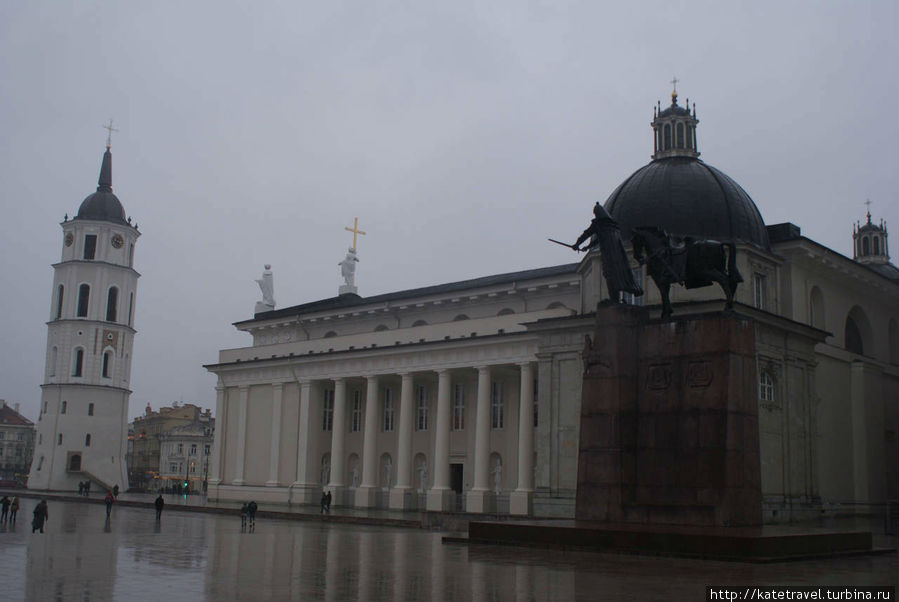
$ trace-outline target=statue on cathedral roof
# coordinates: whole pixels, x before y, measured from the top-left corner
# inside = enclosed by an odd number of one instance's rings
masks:
[[[261,290],[263,297],[262,301],[256,303],[255,309],[255,313],[259,313],[274,310],[275,306],[274,292],[273,275],[270,264],[265,264],[262,278],[256,280]]]
[[[356,255],[355,248],[350,247],[347,252],[346,257],[338,264],[341,269],[341,275],[344,279],[345,283],[339,287],[339,294],[356,293],[358,288],[354,284],[356,264],[359,260]]]

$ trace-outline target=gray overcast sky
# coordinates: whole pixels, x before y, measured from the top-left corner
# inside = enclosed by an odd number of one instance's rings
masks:
[[[697,101],[701,158],[733,177],[753,197],[767,224],[792,220],[809,237],[849,256],[852,223],[864,217],[866,197],[873,201],[872,213],[899,228],[896,101],[899,90],[899,3],[890,1],[496,2],[31,2],[11,0],[0,4],[0,206],[3,216],[0,249],[2,344],[0,396],[37,419],[51,301],[52,264],[61,258],[61,221],[95,190],[106,133],[100,126],[111,116],[120,132],[113,136],[113,189],[143,233],[134,256],[139,279],[130,415],[181,400],[214,408],[214,379],[201,365],[216,361],[218,349],[250,344],[230,323],[251,317],[264,263],[272,263],[278,308],[332,296],[341,282],[338,265],[352,239],[343,229],[357,216],[367,235],[360,238],[357,283],[363,296],[498,273],[576,261],[576,254],[546,242],[546,236],[571,240],[588,224],[594,200],[603,201],[621,181],[650,160],[652,109],[658,99],[668,105],[672,75],[679,78],[680,101]]]

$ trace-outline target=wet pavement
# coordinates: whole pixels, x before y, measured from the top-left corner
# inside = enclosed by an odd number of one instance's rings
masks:
[[[452,600],[705,600],[705,586],[763,584],[895,585],[899,579],[899,555],[868,556],[761,565],[696,560],[509,547],[443,544],[442,533],[415,529],[296,520],[258,519],[254,529],[243,530],[235,515],[189,512],[169,503],[158,524],[151,508],[116,506],[107,522],[103,505],[51,500],[45,534],[31,534],[30,519],[36,499],[24,499],[17,525],[0,525],[0,600]]]

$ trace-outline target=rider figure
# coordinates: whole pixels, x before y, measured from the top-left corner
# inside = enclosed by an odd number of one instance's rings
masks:
[[[593,208],[594,216],[588,228],[582,233],[571,247],[576,251],[589,250],[598,245],[601,252],[602,271],[608,287],[610,300],[614,302],[620,302],[620,292],[626,292],[639,296],[643,294],[643,290],[634,279],[630,264],[622,242],[618,225],[602,206],[597,202]],[[592,239],[584,249],[579,248],[581,243],[589,238]]]

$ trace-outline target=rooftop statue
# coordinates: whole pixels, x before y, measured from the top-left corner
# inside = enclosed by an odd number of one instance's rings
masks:
[[[341,275],[346,283],[339,287],[339,294],[352,293],[356,293],[357,289],[354,283],[355,277],[356,264],[359,260],[356,255],[355,249],[350,247],[347,252],[346,257],[338,264],[341,269]]]
[[[717,282],[726,294],[726,309],[731,309],[738,284],[743,281],[736,264],[736,247],[732,241],[695,240],[687,236],[681,244],[675,245],[668,233],[657,227],[635,227],[633,231],[632,243],[633,255],[641,265],[646,263],[648,273],[656,284],[662,299],[662,318],[667,318],[673,313],[669,297],[670,284],[677,283],[689,289],[709,286]]]
[[[265,264],[263,274],[261,279],[257,279],[256,281],[260,288],[263,295],[262,302],[256,302],[255,313],[274,310],[275,306],[275,300],[273,294],[274,285],[273,284],[273,275],[270,264]]]
[[[601,204],[597,202],[593,208],[594,217],[588,227],[570,247],[577,251],[588,251],[599,245],[602,271],[609,293],[609,299],[614,302],[621,302],[620,293],[625,292],[638,296],[643,294],[642,288],[635,280],[630,267],[630,263],[621,240],[620,230],[616,222],[605,210]],[[588,240],[587,246],[580,248],[580,244]]]

